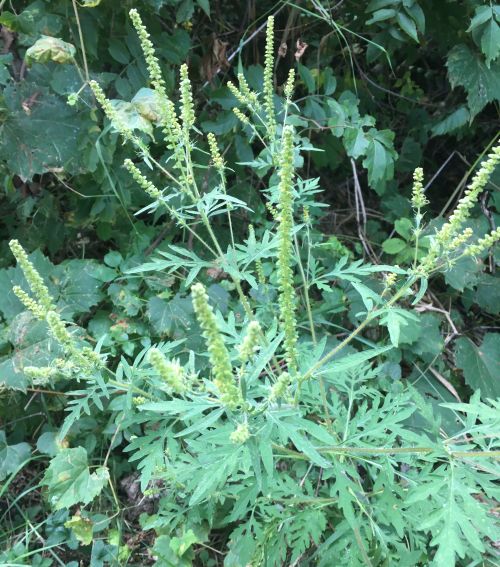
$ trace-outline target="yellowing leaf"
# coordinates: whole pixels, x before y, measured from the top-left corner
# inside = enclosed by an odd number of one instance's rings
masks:
[[[42,483],[48,487],[49,501],[56,511],[79,503],[88,504],[101,492],[109,477],[109,471],[104,467],[99,468],[91,474],[88,466],[87,451],[82,447],[64,449],[54,457],[45,473]]]
[[[47,36],[43,36],[38,40],[26,51],[25,60],[28,65],[34,62],[43,63],[51,61],[62,64],[72,62],[74,58],[76,51],[75,47],[71,44],[57,38]]]
[[[78,515],[74,515],[72,518],[64,523],[65,527],[72,529],[73,532],[78,541],[79,541],[84,545],[88,545],[92,543],[93,537],[93,523],[90,519],[82,517]]]

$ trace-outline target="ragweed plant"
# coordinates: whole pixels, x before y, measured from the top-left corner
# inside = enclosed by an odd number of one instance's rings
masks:
[[[130,13],[143,50],[151,85],[159,97],[159,122],[167,152],[161,159],[117,117],[100,86],[90,84],[108,119],[137,153],[123,164],[139,187],[154,201],[148,210],[165,211],[189,236],[189,245],[169,244],[154,254],[153,259],[127,273],[168,272],[179,279],[183,315],[188,320],[186,337],[156,345],[146,344],[139,354],[104,363],[98,353],[78,341],[59,315],[50,293],[17,243],[12,247],[33,295],[20,288],[15,292],[25,307],[46,324],[66,357],[53,366],[72,364],[74,378],[87,378],[87,390],[76,392],[60,434],[66,436],[91,404],[107,413],[113,443],[121,443],[138,470],[142,492],[155,489],[161,493],[157,513],[141,517],[143,530],[155,530],[158,536],[151,553],[175,564],[190,564],[181,540],[204,549],[216,548],[226,565],[434,565],[476,564],[495,555],[494,542],[500,538],[492,512],[497,498],[499,405],[475,394],[468,403],[440,403],[419,392],[417,380],[395,380],[389,371],[392,350],[400,346],[402,332],[426,289],[427,278],[465,255],[479,255],[499,238],[498,229],[474,242],[469,228],[462,228],[500,158],[499,146],[491,152],[448,221],[434,236],[427,256],[408,267],[364,264],[345,255],[334,264],[321,258],[311,238],[318,214],[319,180],[302,179],[300,162],[311,144],[294,130],[290,116],[294,74],[289,74],[280,103],[274,88],[274,20],[268,21],[262,94],[252,91],[243,75],[231,89],[242,109],[234,109],[251,140],[267,158],[268,175],[261,177],[268,218],[253,217],[251,228],[242,222],[252,215],[249,205],[232,194],[233,173],[212,133],[204,140],[198,130],[188,67],[181,67],[179,90],[169,99],[153,46],[136,10]],[[56,456],[44,480],[50,496],[58,495],[58,478],[102,487],[102,474],[74,464],[77,448],[68,448]],[[341,290],[355,294],[358,306],[350,330],[333,323],[330,296]],[[423,228],[423,171],[414,172],[413,201],[417,247]],[[100,489],[90,495],[75,490],[65,495],[64,505],[88,504]],[[53,370],[30,369],[35,380]],[[155,181],[150,180],[142,162],[154,169]],[[221,283],[210,285],[209,273],[216,273]],[[219,234],[227,229],[230,235],[222,244]],[[446,419],[435,421],[436,407]]]

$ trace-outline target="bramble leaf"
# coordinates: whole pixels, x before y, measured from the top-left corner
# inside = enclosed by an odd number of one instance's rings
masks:
[[[109,479],[109,473],[107,467],[99,467],[94,473],[90,473],[87,458],[87,451],[82,447],[64,449],[54,457],[44,475],[43,482],[48,488],[49,501],[56,511],[80,503],[87,505],[100,493]]]

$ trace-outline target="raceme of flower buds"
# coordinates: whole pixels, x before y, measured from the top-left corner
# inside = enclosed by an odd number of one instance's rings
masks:
[[[177,393],[181,393],[186,390],[185,375],[183,367],[176,361],[169,361],[159,349],[153,348],[149,351],[149,360],[154,369],[157,371],[160,376],[171,389]]]
[[[231,409],[235,408],[242,402],[240,391],[236,384],[228,351],[224,343],[223,337],[217,326],[215,316],[211,307],[208,302],[208,296],[204,287],[200,282],[191,286],[191,292],[194,310],[198,321],[202,329],[204,338],[205,338],[214,377],[214,382],[220,393],[222,402]]]

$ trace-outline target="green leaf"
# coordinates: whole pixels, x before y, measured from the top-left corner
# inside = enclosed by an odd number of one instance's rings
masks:
[[[444,347],[444,341],[440,330],[441,320],[436,314],[429,313],[419,314],[417,327],[420,332],[417,341],[413,343],[411,348],[413,352],[423,357],[426,355],[436,356],[441,352]]]
[[[52,457],[56,455],[61,449],[61,445],[58,441],[58,436],[57,432],[50,431],[42,434],[38,439],[36,445],[37,449],[40,453],[48,455]]]
[[[487,67],[489,68],[492,61],[496,59],[500,53],[500,27],[493,18],[486,25],[481,38],[481,48],[483,53],[485,54]]]
[[[456,363],[459,368],[463,370],[465,382],[474,390],[480,389],[483,397],[499,398],[500,394],[500,334],[489,333],[484,336],[482,344],[478,347],[469,339],[464,337],[457,339],[455,346],[455,353]]]
[[[81,136],[86,136],[88,141],[89,120],[83,113],[67,105],[65,101],[58,97],[48,93],[46,89],[31,82],[24,81],[17,84],[8,84],[3,93],[4,115],[0,124],[0,159],[4,161],[12,174],[16,173],[23,179],[30,179],[35,175],[62,168],[70,172],[80,172],[81,164],[79,157],[81,153]],[[25,104],[33,95],[37,103],[30,106]]]
[[[472,19],[469,27],[466,32],[469,32],[485,23],[489,20],[493,18],[493,10],[491,6],[484,5],[476,8],[476,15]]]
[[[423,34],[425,33],[425,15],[422,9],[419,4],[415,2],[410,6],[405,5],[405,10],[411,18],[415,21],[418,31]]]
[[[54,457],[45,473],[42,483],[47,486],[50,504],[57,510],[70,507],[79,503],[88,504],[100,493],[109,479],[109,473],[107,468],[103,467],[98,468],[94,473],[90,473],[87,460],[87,452],[82,446],[63,450]]]
[[[363,363],[384,353],[393,348],[392,345],[388,345],[389,346],[368,349],[365,351],[347,355],[337,360],[333,359],[333,362],[330,363],[321,370],[315,373],[315,375],[322,375],[324,374],[341,372],[358,367]]]
[[[419,42],[418,37],[416,25],[414,21],[406,14],[402,12],[398,12],[397,17],[397,21],[399,25],[404,32],[418,43]]]
[[[6,436],[4,431],[0,429],[0,481],[2,481],[10,474],[16,471],[20,465],[21,465],[31,456],[31,448],[29,444],[24,442],[12,445],[7,444]]]
[[[299,63],[298,66],[299,73],[307,88],[310,95],[316,91],[316,83],[315,79],[313,75],[308,67]]]
[[[30,312],[24,311],[12,320],[9,330],[9,339],[14,348],[12,356],[0,362],[0,384],[5,384],[8,388],[24,390],[28,386],[23,371],[24,366],[49,366],[53,359],[60,355],[61,349],[49,335],[46,323],[35,319]]]
[[[366,22],[367,25],[370,25],[374,23],[387,20],[392,18],[397,14],[396,10],[392,9],[380,9],[373,13],[373,15],[371,19]]]
[[[147,134],[151,138],[153,138],[153,127],[150,121],[138,112],[135,104],[121,100],[111,100],[110,102],[114,109],[120,122],[128,125],[129,128],[133,131],[138,130]],[[119,126],[115,127],[119,132]]]
[[[466,45],[461,44],[456,46],[449,52],[447,61],[448,75],[453,89],[459,86],[463,86],[467,94],[467,99],[472,118],[480,112],[486,104],[495,100],[500,100],[500,62],[496,61],[488,68],[478,55],[474,54]]]
[[[193,0],[182,0],[177,9],[176,15],[176,19],[177,23],[181,23],[189,20],[192,18],[194,11],[194,7]]]
[[[413,324],[418,323],[418,317],[409,311],[397,308],[390,308],[385,316],[381,319],[381,323],[387,325],[392,345],[398,348],[400,341],[401,328]]]
[[[368,180],[371,186],[380,194],[384,193],[386,182],[394,177],[394,165],[397,154],[393,148],[394,132],[387,130],[379,131],[373,128],[368,131],[370,140],[366,152],[366,157],[363,162],[363,166],[368,170]]]
[[[129,65],[131,57],[128,49],[125,43],[116,38],[112,38],[109,42],[108,46],[108,50],[113,59],[119,63],[123,65]]]
[[[414,226],[412,221],[409,218],[405,217],[400,219],[396,220],[394,226],[397,233],[401,236],[408,242],[411,238]]]
[[[400,252],[405,249],[407,245],[406,241],[399,238],[391,238],[384,241],[382,245],[383,251],[388,254],[396,254]]]
[[[465,257],[458,260],[453,266],[453,267],[445,272],[445,280],[447,284],[460,291],[463,291],[465,287],[472,288],[477,283],[478,275],[482,270],[482,264],[469,257]]]
[[[210,16],[210,4],[209,0],[197,0],[197,2],[200,7],[205,13],[209,18]]]
[[[485,273],[482,273],[479,278],[476,289],[473,294],[473,301],[479,305],[483,309],[489,313],[497,316],[500,312],[500,284],[499,277]]]
[[[469,111],[465,106],[461,106],[445,118],[434,125],[431,130],[432,136],[445,135],[454,132],[468,123],[470,119],[470,115]]]
[[[158,297],[151,298],[148,302],[148,315],[151,322],[156,331],[161,335],[165,334],[175,338],[183,338],[185,335],[194,324],[194,313],[191,300],[188,298],[184,298],[177,294],[171,301],[166,301]]]
[[[194,544],[199,542],[198,538],[193,531],[189,529],[180,537],[173,537],[170,542],[170,547],[175,554],[180,557],[184,555],[189,548]]]

